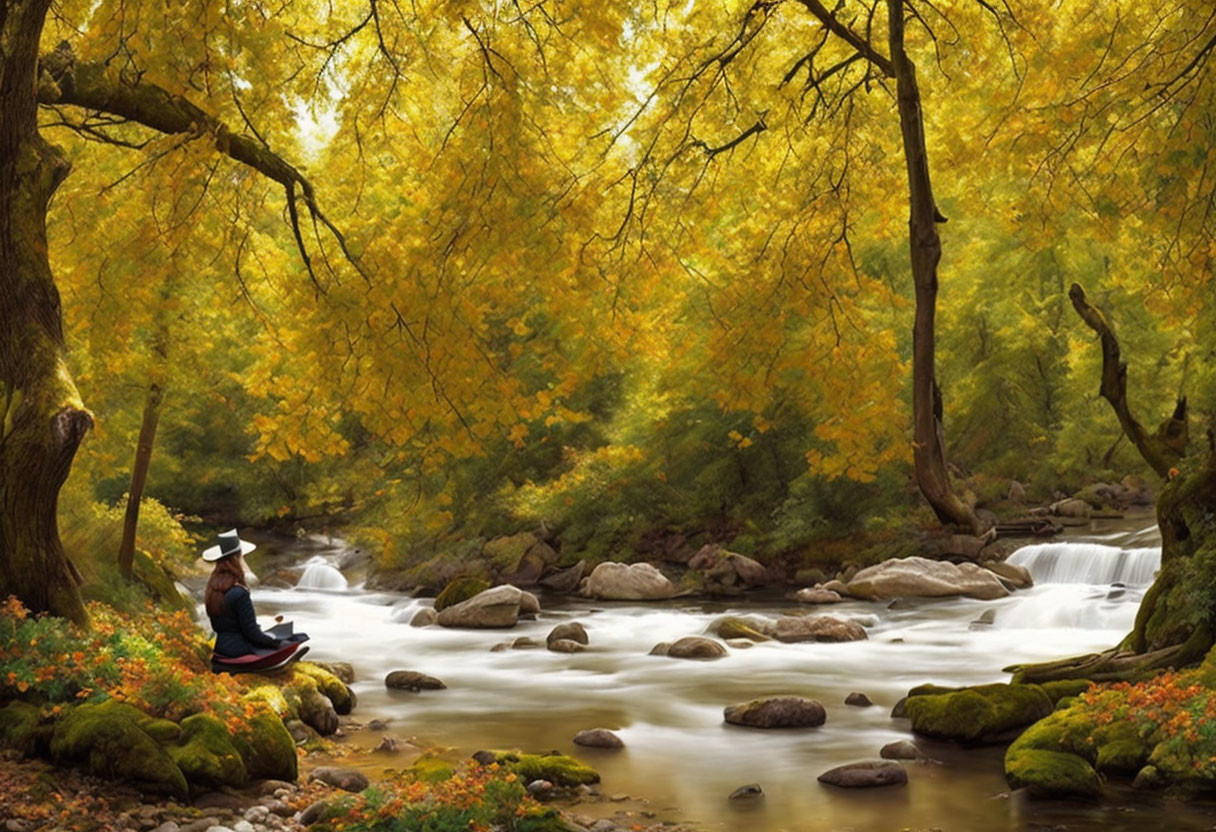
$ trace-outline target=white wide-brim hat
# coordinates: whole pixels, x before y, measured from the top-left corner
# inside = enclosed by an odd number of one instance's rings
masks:
[[[239,554],[247,554],[257,548],[254,543],[240,539],[237,529],[231,529],[218,535],[219,544],[204,550],[201,556],[204,561],[214,562],[226,557]]]

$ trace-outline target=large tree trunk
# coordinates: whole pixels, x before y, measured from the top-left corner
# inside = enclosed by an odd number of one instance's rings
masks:
[[[940,521],[959,525],[978,534],[982,530],[974,511],[955,494],[948,477],[941,419],[940,394],[935,375],[935,315],[938,286],[937,268],[941,255],[941,243],[936,224],[944,220],[937,211],[932,191],[920,98],[915,67],[905,53],[903,0],[888,0],[890,59],[897,85],[897,103],[908,179],[910,202],[910,254],[915,293],[915,317],[913,335],[913,403],[915,476],[918,486]]]
[[[0,596],[14,594],[34,611],[47,611],[85,624],[87,617],[79,591],[79,576],[62,549],[57,528],[57,498],[83,436],[92,424],[65,364],[59,295],[52,279],[47,253],[46,214],[48,201],[70,168],[60,153],[41,138],[36,123],[38,47],[50,0],[0,0]]]

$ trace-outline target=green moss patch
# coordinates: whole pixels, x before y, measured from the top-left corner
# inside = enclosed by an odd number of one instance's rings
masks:
[[[905,711],[916,733],[940,739],[971,743],[999,740],[1009,732],[1029,725],[1051,713],[1054,703],[1040,686],[995,684],[967,688],[947,693],[925,693],[910,696],[905,705]]]
[[[448,583],[435,599],[434,608],[437,612],[469,599],[490,588],[489,582],[479,577],[467,576],[461,576]]]
[[[524,784],[537,780],[546,780],[558,786],[570,787],[597,783],[601,780],[598,772],[574,758],[566,755],[556,754],[541,755],[537,754],[525,754],[514,751],[493,751],[497,763],[504,768],[516,774]]]
[[[147,717],[133,707],[112,701],[94,705],[82,705],[67,712],[56,724],[50,746],[52,759],[59,764],[80,764],[90,773],[101,777],[125,779],[150,790],[185,798],[188,793],[186,778],[166,750],[139,726]]]

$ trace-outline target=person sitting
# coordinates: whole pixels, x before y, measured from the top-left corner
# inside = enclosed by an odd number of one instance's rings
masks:
[[[246,581],[244,556],[256,548],[255,544],[240,539],[238,532],[234,529],[219,534],[219,543],[202,552],[203,561],[216,563],[204,591],[204,604],[216,637],[211,668],[217,672],[261,671],[275,668],[300,658],[309,649],[301,644],[308,636],[301,634],[290,635],[290,625],[265,632],[258,625],[252,600]],[[288,637],[277,637],[277,633]]]

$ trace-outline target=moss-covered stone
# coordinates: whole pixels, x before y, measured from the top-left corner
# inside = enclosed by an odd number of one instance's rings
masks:
[[[1085,678],[1042,682],[1039,686],[1054,704],[1067,697],[1074,697],[1086,691],[1093,684]]]
[[[312,680],[317,690],[329,699],[336,713],[343,715],[350,713],[354,705],[354,694],[343,681],[330,671],[318,665],[308,662],[298,662],[292,666],[292,683],[299,684],[300,678],[305,677]]]
[[[298,698],[294,708],[280,686],[267,679],[257,683],[243,696],[244,701],[264,703],[267,707],[284,720],[298,717]],[[259,677],[249,676],[251,680]]]
[[[1102,785],[1097,773],[1087,761],[1077,755],[1064,752],[1023,748],[1016,750],[1012,746],[1005,758],[1006,778],[1013,789],[1027,788],[1032,797],[1047,798],[1096,798],[1102,795]]]
[[[537,780],[546,780],[558,786],[570,787],[597,783],[601,780],[599,773],[573,757],[559,754],[526,754],[515,751],[493,751],[495,761],[504,768],[514,773],[525,783]]]
[[[224,725],[215,717],[205,714],[197,714],[182,720],[180,740],[175,744],[167,746],[168,753],[191,785],[213,788],[221,786],[242,786],[247,780],[247,772],[241,755]]]
[[[56,724],[50,745],[51,759],[60,764],[81,764],[90,773],[101,777],[127,779],[146,789],[182,797],[188,795],[187,781],[181,770],[162,746],[154,740],[138,724],[148,718],[137,709],[111,700],[97,705],[82,705],[68,711]]]
[[[446,585],[437,597],[434,604],[434,608],[437,612],[469,599],[490,588],[489,582],[479,577],[469,576],[462,576],[456,578]]]
[[[295,781],[298,776],[298,758],[294,741],[280,718],[271,712],[263,711],[246,720],[241,729],[232,739],[241,755],[248,777]]]
[[[451,778],[455,771],[455,766],[451,763],[431,754],[424,754],[412,763],[409,768],[409,772],[421,781],[432,783],[442,782]]]
[[[717,635],[725,640],[740,638],[758,642],[768,641],[771,639],[752,626],[747,620],[736,617],[728,617],[719,621],[715,629]]]
[[[24,756],[32,753],[34,745],[35,735],[40,719],[40,712],[37,707],[20,701],[13,701],[0,710],[0,743],[9,748],[17,750]]]
[[[562,816],[557,810],[550,807],[534,807],[526,810],[524,814],[516,819],[514,825],[515,832],[572,832],[582,827],[575,827]]]
[[[1010,731],[1027,726],[1051,713],[1054,704],[1040,686],[994,684],[972,687],[948,693],[926,693],[909,697],[905,705],[905,711],[916,733],[940,739],[971,743],[999,740]]]
[[[161,744],[176,743],[182,736],[182,727],[170,720],[150,717],[140,723],[140,727],[151,737]]]

